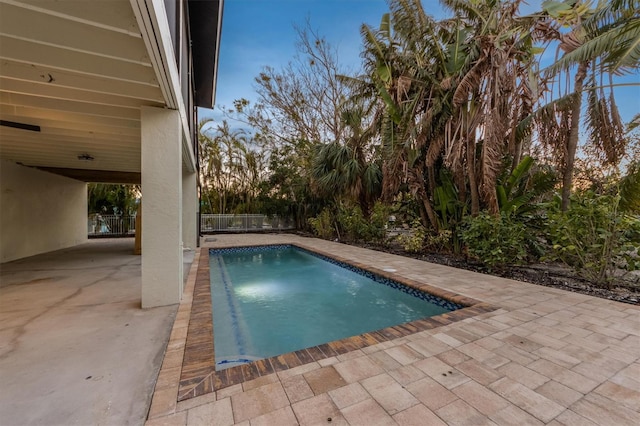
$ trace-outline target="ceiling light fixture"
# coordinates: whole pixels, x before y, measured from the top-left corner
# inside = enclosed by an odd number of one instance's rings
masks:
[[[85,153],[77,156],[78,160],[85,161],[93,161],[95,158],[89,154]]]

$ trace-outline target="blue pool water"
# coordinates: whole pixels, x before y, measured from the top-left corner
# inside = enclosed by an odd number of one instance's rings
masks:
[[[260,248],[210,250],[210,266],[216,369],[221,369],[258,359],[265,358],[289,352],[451,311],[460,307],[454,303],[417,291],[351,266],[328,261],[321,256],[290,246],[269,246]]]

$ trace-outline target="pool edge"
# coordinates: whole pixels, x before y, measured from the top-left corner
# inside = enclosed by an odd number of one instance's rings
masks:
[[[480,301],[437,287],[400,276],[393,272],[387,271],[357,262],[296,242],[276,245],[289,245],[318,254],[381,276],[407,286],[464,306],[463,308],[436,316],[346,338],[316,346],[268,358],[219,371],[215,371],[215,365],[209,275],[209,251],[215,247],[200,247],[199,262],[193,292],[193,303],[196,299],[196,294],[205,299],[192,304],[179,379],[177,401],[182,401],[209,393],[264,376],[343,354],[431,329],[454,323],[481,314],[493,311],[498,308]],[[266,244],[254,244],[224,248],[260,247]]]

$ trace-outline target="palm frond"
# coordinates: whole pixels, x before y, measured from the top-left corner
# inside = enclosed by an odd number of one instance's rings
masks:
[[[628,167],[628,173],[620,180],[620,202],[619,206],[622,211],[628,212],[634,214],[640,214],[640,163],[634,163]]]
[[[627,132],[630,132],[634,130],[639,127],[640,127],[640,112],[633,117],[629,123],[627,123]]]
[[[461,105],[467,101],[469,96],[474,90],[480,86],[481,80],[486,66],[484,57],[481,57],[476,63],[462,78],[455,91],[453,97],[453,105],[457,107]]]
[[[640,17],[615,26],[600,32],[595,33],[593,37],[587,40],[580,46],[572,51],[565,54],[556,62],[543,70],[543,74],[548,77],[555,75],[559,72],[571,69],[576,63],[589,62],[597,58],[601,58],[600,66],[608,72],[627,73],[637,69],[640,65]]]
[[[472,23],[487,25],[487,17],[476,6],[480,6],[481,2],[473,2],[466,0],[441,0],[442,5],[457,15],[461,15],[466,18]]]
[[[618,24],[623,21],[629,19],[634,19],[634,16],[637,17],[637,11],[640,10],[640,0],[610,0],[603,6],[597,7],[592,15],[588,19],[583,22],[583,26],[591,33],[595,33],[602,29],[607,29]]]
[[[370,163],[366,167],[362,176],[363,188],[367,194],[375,195],[379,194],[380,190],[380,186],[382,179],[382,173],[380,168],[377,163]]]
[[[626,150],[627,140],[624,134],[624,130],[612,91],[609,98],[600,95],[601,90],[589,90],[587,97],[587,109],[586,120],[589,139],[596,155],[598,156],[604,165],[610,165],[617,166],[623,158]],[[594,84],[593,77],[590,84]]]
[[[542,122],[545,121],[557,111],[565,110],[569,108],[575,97],[574,93],[570,93],[546,103],[532,112],[521,120],[516,131],[522,135],[529,135],[531,131],[531,126],[534,121]]]

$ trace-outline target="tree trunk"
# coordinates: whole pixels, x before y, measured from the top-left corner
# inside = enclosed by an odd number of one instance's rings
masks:
[[[427,193],[423,190],[419,190],[416,195],[421,202],[421,208],[419,208],[421,219],[422,224],[425,228],[429,229],[429,224],[436,233],[440,230],[439,229],[437,218],[434,210],[430,203]]]
[[[439,229],[439,228],[437,220],[436,215],[433,209],[428,198],[424,198],[423,200],[423,204],[427,215],[430,222],[433,228],[437,233]]]
[[[463,206],[466,205],[468,195],[464,170],[454,172],[456,173],[453,176],[454,183],[458,191],[458,198],[460,202]]]
[[[516,142],[513,154],[513,157],[511,169],[513,171],[517,166],[520,162],[522,158],[523,142],[523,140],[519,140],[521,141]]]
[[[425,205],[428,204],[424,202],[418,205],[419,209],[420,217],[422,225],[423,226],[427,229],[431,223],[430,219],[427,215]]]
[[[479,196],[477,180],[475,169],[476,165],[476,157],[475,136],[467,135],[466,141],[467,141],[466,151],[467,169],[469,179],[469,183],[471,199],[471,212],[472,216],[476,216],[480,212],[479,200]]]
[[[428,165],[427,169],[428,179],[428,192],[433,194],[437,185],[436,183],[435,172],[435,167],[433,166],[429,167]]]
[[[371,204],[363,188],[358,195],[358,203],[359,205],[364,218],[366,219],[370,219],[371,213],[372,213]]]
[[[223,189],[222,192],[222,196],[220,199],[220,213],[222,214],[226,214],[226,189]]]
[[[514,135],[514,145],[512,167],[513,171],[521,161],[523,156],[523,152],[529,153],[532,139],[531,133],[518,139],[516,133],[517,124],[513,129]],[[523,110],[518,118],[518,122],[521,122],[524,118],[528,116],[532,113],[533,109],[531,105],[527,103],[523,106]]]
[[[579,64],[574,83],[574,96],[576,97],[572,106],[571,115],[571,123],[569,132],[569,136],[566,143],[565,160],[565,167],[563,173],[562,199],[561,206],[562,211],[567,211],[570,205],[570,198],[575,158],[579,137],[579,129],[583,84],[587,74],[588,62],[583,62]]]
[[[438,224],[438,218],[436,217],[436,213],[431,205],[431,201],[429,198],[429,194],[425,185],[424,176],[424,163],[422,163],[415,172],[415,179],[418,184],[418,193],[428,219],[432,226],[434,231],[438,232],[439,227]],[[423,221],[424,223],[424,216]]]
[[[421,203],[423,208],[420,209],[422,222],[425,227],[426,228],[429,223],[434,231],[438,232],[439,228],[436,215],[431,205],[431,202],[428,195],[424,179],[424,170],[422,165],[420,165],[409,174],[409,187],[412,188],[412,192],[415,191],[415,195]]]

